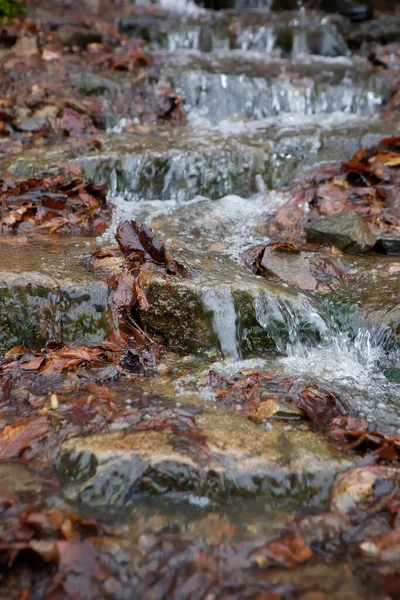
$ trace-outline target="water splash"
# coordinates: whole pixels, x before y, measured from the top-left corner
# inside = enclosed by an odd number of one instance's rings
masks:
[[[332,306],[319,306],[311,299],[304,295],[299,305],[293,307],[280,303],[271,303],[271,300],[263,297],[256,299],[255,305],[258,322],[266,329],[275,342],[278,352],[282,355],[279,359],[280,365],[288,375],[304,375],[330,383],[339,388],[351,392],[351,406],[354,411],[370,420],[376,419],[388,425],[396,424],[400,427],[400,385],[387,379],[384,373],[386,369],[400,364],[400,351],[395,344],[391,328],[378,323],[370,326],[359,325],[360,317],[355,313],[332,310]]]
[[[322,307],[306,295],[301,295],[299,304],[293,306],[279,302],[271,302],[271,299],[263,296],[255,299],[255,306],[257,319],[261,326],[268,330],[269,334],[274,340],[278,352],[283,355],[281,361],[287,371],[300,374],[310,374],[331,382],[350,383],[360,388],[367,387],[374,376],[383,379],[382,368],[400,357],[400,353],[395,346],[390,328],[380,324],[365,327],[357,325],[357,316],[348,311],[347,316],[342,310],[336,313],[332,306]]]

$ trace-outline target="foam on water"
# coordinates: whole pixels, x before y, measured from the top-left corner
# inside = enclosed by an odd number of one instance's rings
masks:
[[[162,224],[160,233],[167,237],[177,234],[183,245],[194,242],[192,232],[194,226],[201,229],[201,239],[196,242],[201,246],[203,242],[212,243],[222,243],[221,253],[238,260],[244,251],[258,244],[268,242],[263,232],[257,233],[257,228],[263,221],[264,215],[277,209],[285,199],[277,191],[269,194],[266,202],[265,183],[260,176],[258,180],[259,188],[265,191],[246,199],[233,195],[226,196],[218,200],[212,200],[199,196],[190,201],[183,202],[177,199],[165,200],[126,200],[124,195],[116,195],[111,199],[115,207],[112,224],[103,235],[101,239],[107,241],[113,241],[117,224],[123,219],[136,219],[151,226],[156,219],[161,219]]]
[[[192,0],[158,0],[157,4],[159,4],[164,8],[170,10],[171,12],[184,13],[188,15],[196,15],[205,13],[205,9],[199,6]],[[136,0],[136,5],[148,5],[148,0]]]
[[[237,339],[238,317],[235,313],[233,303],[216,293],[207,300],[208,309],[214,314],[213,327],[219,341],[221,350],[228,355],[227,359],[213,364],[213,369],[228,377],[241,370],[265,370],[290,376],[305,376],[331,385],[333,389],[344,391],[353,414],[364,416],[369,420],[376,420],[400,430],[400,384],[390,381],[385,375],[385,370],[394,365],[397,369],[400,364],[400,351],[395,344],[389,327],[378,324],[367,327],[358,325],[358,316],[354,313],[342,314],[332,311],[332,307],[318,305],[311,297],[302,294],[294,301],[283,301],[267,295],[254,297],[254,305],[258,322],[275,342],[278,356],[244,360],[239,357],[241,340]],[[213,389],[201,385],[199,389],[203,399],[214,400]]]

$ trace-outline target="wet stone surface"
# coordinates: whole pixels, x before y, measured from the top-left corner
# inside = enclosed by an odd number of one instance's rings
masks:
[[[91,506],[125,507],[133,504],[140,493],[160,495],[172,492],[223,501],[230,498],[266,496],[271,499],[288,497],[305,505],[319,505],[327,499],[331,482],[337,473],[351,466],[351,459],[331,452],[326,444],[311,432],[286,425],[271,425],[265,429],[218,412],[205,412],[195,418],[199,446],[191,448],[190,432],[153,431],[119,432],[66,442],[61,449],[58,461],[59,471],[65,483],[64,492],[69,498]],[[177,412],[184,411],[184,405]]]
[[[235,358],[244,355],[269,349],[275,345],[269,333],[268,328],[259,317],[258,308],[261,302],[272,321],[279,305],[287,306],[289,311],[301,310],[303,296],[294,288],[267,281],[263,278],[254,275],[244,268],[217,254],[196,254],[186,251],[174,254],[195,273],[193,279],[182,279],[160,274],[156,267],[149,267],[140,274],[140,281],[149,304],[149,309],[140,313],[140,321],[150,332],[159,335],[168,348],[181,354],[203,354],[209,352],[215,352]],[[91,261],[91,268],[101,273],[111,267],[111,273],[119,273],[119,260],[111,262],[109,258],[93,257]]]
[[[71,240],[47,242],[18,238],[11,238],[0,243],[2,256],[0,268],[0,346],[3,353],[18,344],[26,344],[31,347],[40,348],[49,340],[56,339],[65,342],[100,342],[106,337],[110,329],[108,307],[108,289],[105,283],[92,276],[76,262],[82,251],[88,251],[88,246],[80,240],[74,244]]]
[[[354,24],[341,14],[327,14],[281,2],[263,0],[207,1],[205,10],[191,2],[116,6],[102,0],[47,5],[37,0],[28,25],[11,24],[2,36],[1,64],[13,86],[26,79],[14,110],[8,95],[0,112],[2,169],[23,176],[54,174],[64,169],[87,180],[106,181],[114,214],[109,228],[97,238],[29,234],[29,212],[17,235],[0,239],[0,436],[0,596],[18,600],[75,597],[84,600],[147,598],[154,600],[396,600],[399,594],[400,334],[397,185],[400,160],[396,138],[377,153],[353,154],[399,133],[395,50],[372,45],[395,39],[398,17],[377,12],[372,20]],[[304,224],[317,228],[321,217],[345,219],[346,241],[326,229],[324,237],[306,239]],[[348,214],[340,212],[346,202],[366,219],[376,237],[348,235]],[[114,248],[117,224],[126,219],[136,219],[126,243]],[[19,207],[3,207],[2,218],[11,229]],[[346,172],[327,162],[353,160]],[[305,183],[314,166],[316,191]],[[57,196],[45,198],[58,217]],[[290,231],[286,242],[278,237],[281,225]],[[356,240],[362,255],[348,254]]]
[[[59,171],[58,164],[71,160],[78,163],[89,180],[109,182],[111,195],[115,197],[116,204],[125,214],[135,216],[137,207],[134,200],[173,200],[180,203],[202,196],[215,200],[232,193],[245,198],[259,191],[261,186],[278,187],[303,174],[305,166],[309,167],[320,162],[349,158],[361,146],[367,146],[397,131],[398,124],[359,118],[355,121],[344,115],[337,121],[334,117],[324,116],[317,119],[311,116],[299,119],[295,114],[286,119],[253,121],[248,124],[228,126],[227,130],[207,129],[199,135],[197,128],[185,127],[168,132],[158,132],[152,129],[131,134],[118,134],[100,137],[101,149],[87,149],[79,157],[69,144],[48,149],[34,149],[4,163],[4,168],[20,176],[43,175]],[[150,204],[146,216],[152,218],[155,212]]]

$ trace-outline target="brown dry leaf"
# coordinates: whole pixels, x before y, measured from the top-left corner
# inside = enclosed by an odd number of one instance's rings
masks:
[[[128,272],[126,269],[117,277],[117,286],[113,296],[112,301],[118,312],[122,313],[124,311],[130,311],[137,301],[136,284],[136,277]]]
[[[38,371],[44,363],[46,359],[42,356],[40,356],[26,362],[21,362],[20,364],[20,368],[25,371]]]
[[[41,416],[37,417],[33,417],[20,420],[11,425],[6,426],[0,434],[0,457],[4,459],[17,457],[34,442],[46,435],[50,427],[50,423],[47,417]]]
[[[15,178],[3,177],[0,181],[0,233],[7,234],[47,230],[51,233],[96,233],[104,228],[111,215],[111,208],[107,205],[106,194],[106,187],[104,183],[95,184],[87,182],[81,177],[63,174],[42,179],[38,178]],[[66,170],[77,172],[76,166],[67,166]]]
[[[271,243],[266,246],[270,248],[274,251],[293,253],[299,254],[301,251],[298,247],[291,243],[286,242],[283,242],[279,243]]]
[[[26,349],[23,345],[19,345],[10,349],[5,355],[5,357],[24,354],[24,353],[26,350]]]
[[[252,559],[259,568],[264,568],[273,565],[277,565],[292,568],[310,559],[313,554],[307,543],[302,537],[296,536],[288,536],[270,542],[254,551],[252,554]]]
[[[388,159],[390,160],[385,160],[384,164],[389,167],[391,167],[400,166],[400,156],[393,156],[395,157]]]

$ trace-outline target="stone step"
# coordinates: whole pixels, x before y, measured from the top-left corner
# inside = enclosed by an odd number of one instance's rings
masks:
[[[288,334],[290,317],[295,314],[299,324],[303,323],[304,333],[312,340],[318,339],[322,320],[309,324],[309,311],[315,309],[311,300],[296,289],[285,284],[281,285],[258,276],[223,256],[212,252],[193,252],[186,249],[170,248],[174,258],[186,265],[195,275],[191,280],[162,274],[156,265],[147,263],[140,273],[139,279],[150,308],[134,315],[150,335],[157,336],[169,350],[185,355],[219,355],[237,358],[249,356],[275,349],[276,335],[284,337]],[[119,275],[122,259],[110,262],[106,256],[91,258],[91,268],[100,275],[105,272]]]
[[[157,51],[150,53],[152,64],[151,80],[169,85],[178,90],[183,100],[185,110],[189,120],[207,119],[215,124],[228,118],[241,119],[255,119],[287,113],[303,115],[316,114],[329,114],[338,110],[348,114],[373,115],[391,92],[392,78],[385,69],[376,69],[366,59],[342,57],[333,59],[313,56],[294,59],[265,58],[265,53],[240,51],[204,53],[178,50],[173,52]],[[71,84],[89,95],[107,91],[111,101],[138,84],[135,75],[115,72],[95,73],[78,73],[71,74]]]
[[[287,113],[294,114],[327,114],[338,111],[360,115],[373,115],[389,93],[391,78],[382,71],[377,71],[363,59],[325,59],[313,57],[300,60],[271,59],[267,61],[262,54],[254,53],[251,57],[245,52],[201,54],[192,52],[175,51],[167,54],[153,53],[154,60],[164,79],[178,91],[183,99],[185,110],[190,120],[207,119],[215,124],[228,118],[243,119],[255,119]]]
[[[308,430],[280,424],[261,427],[237,417],[231,417],[221,410],[196,410],[195,427],[205,439],[204,448],[194,451],[184,434],[170,429],[122,431],[66,441],[61,448],[58,461],[58,469],[64,482],[63,494],[68,498],[91,507],[106,508],[126,508],[136,502],[140,494],[161,495],[168,493],[201,497],[221,502],[238,497],[248,498],[263,496],[269,500],[290,498],[294,502],[299,501],[304,505],[319,506],[327,500],[331,484],[336,474],[352,466],[353,460],[339,452],[333,452],[319,436]],[[192,414],[194,408],[181,403],[176,409],[175,402],[169,401],[169,411],[176,412],[176,422],[180,413]]]
[[[186,15],[165,11],[155,14],[143,8],[133,7],[130,15],[125,13],[119,22],[120,31],[146,40],[152,49],[185,50],[197,50],[204,52],[232,50],[257,51],[286,57],[310,54],[328,56],[337,56],[349,54],[349,48],[331,18],[311,10],[304,16],[297,11],[286,11],[279,13],[238,13],[231,11],[212,12],[208,11],[195,15]]]
[[[1,259],[0,268],[0,355],[16,345],[25,344],[30,348],[39,348],[44,346],[46,342],[52,339],[66,343],[80,343],[99,342],[105,339],[110,329],[110,323],[107,304],[108,292],[107,284],[97,279],[78,264],[78,256],[94,247],[93,240],[54,237],[41,239],[21,238],[3,238],[0,242]]]
[[[22,176],[42,175],[58,172],[58,164],[70,160],[81,165],[86,178],[108,181],[111,197],[118,198],[116,218],[122,213],[128,216],[146,216],[137,200],[173,200],[179,203],[191,200],[198,194],[214,200],[230,194],[247,197],[266,187],[275,188],[287,183],[295,177],[304,173],[304,169],[324,161],[349,159],[359,148],[373,145],[383,137],[395,134],[400,128],[398,123],[333,115],[321,117],[300,117],[284,118],[241,124],[223,129],[205,129],[200,134],[196,128],[183,127],[171,132],[158,133],[126,134],[99,137],[101,150],[88,150],[77,157],[70,145],[30,150],[3,163],[3,168]]]

